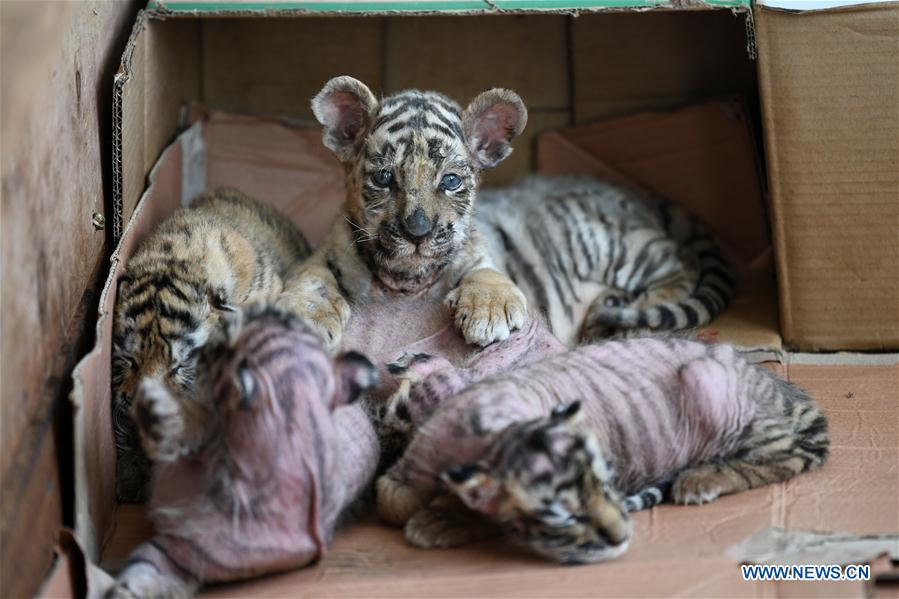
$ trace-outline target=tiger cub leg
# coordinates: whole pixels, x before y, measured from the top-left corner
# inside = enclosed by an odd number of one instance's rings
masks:
[[[404,528],[404,536],[410,544],[423,548],[445,548],[459,546],[501,534],[500,528],[484,516],[467,508],[460,499],[452,495],[442,495],[433,499],[427,507],[418,511],[409,519]]]
[[[167,385],[155,378],[141,381],[132,406],[132,417],[137,426],[143,448],[150,460],[168,462],[174,461],[193,452],[202,444],[206,437],[211,409],[199,398],[179,398],[174,396]]]
[[[339,346],[342,335],[351,315],[350,305],[341,292],[339,283],[333,273],[326,266],[316,263],[314,256],[289,273],[284,282],[284,289],[276,303],[281,308],[289,311],[304,319],[319,335],[328,349],[333,352]]]
[[[773,483],[787,480],[800,473],[820,466],[827,457],[829,446],[826,419],[819,409],[811,403],[799,402],[792,406],[791,413],[781,422],[763,421],[754,426],[737,451],[731,456],[705,463],[682,471],[675,479],[671,493],[673,502],[683,504],[700,504],[712,501],[720,496],[740,492]]]

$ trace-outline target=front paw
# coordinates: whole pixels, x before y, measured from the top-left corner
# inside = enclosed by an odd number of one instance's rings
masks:
[[[344,329],[351,315],[351,310],[349,304],[339,291],[325,284],[321,284],[309,289],[294,293],[284,293],[279,300],[278,304],[304,319],[322,339],[327,349],[332,352],[338,349]]]
[[[481,269],[465,277],[460,285],[446,296],[445,302],[454,312],[455,323],[468,343],[483,346],[508,338],[510,332],[523,326],[526,319],[527,302],[524,295],[514,283],[503,275],[490,269]]]
[[[132,416],[137,426],[143,449],[151,461],[172,462],[189,453],[192,449],[185,444],[186,426],[182,409],[178,401],[161,381],[154,379],[145,379],[141,381],[132,408]]]

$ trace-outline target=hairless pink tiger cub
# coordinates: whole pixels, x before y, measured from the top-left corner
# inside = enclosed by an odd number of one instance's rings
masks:
[[[463,370],[443,359],[420,354],[408,356],[391,368],[400,379],[398,392],[390,399],[383,426],[411,433],[412,439],[401,459],[377,482],[378,510],[383,519],[405,527],[406,540],[421,547],[454,546],[504,530],[539,554],[564,563],[594,562],[615,557],[626,550],[633,529],[627,512],[657,503],[666,495],[677,504],[701,504],[729,494],[784,480],[824,463],[829,447],[826,418],[805,392],[763,368],[746,362],[732,346],[671,337],[641,337],[609,341],[568,350],[553,344],[540,321],[534,320],[526,330],[475,355]],[[540,348],[548,357],[519,360],[520,366],[504,372],[508,343]],[[526,340],[541,339],[546,343],[533,344]]]

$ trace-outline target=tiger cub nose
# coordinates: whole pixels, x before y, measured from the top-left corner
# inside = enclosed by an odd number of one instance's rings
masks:
[[[405,218],[403,222],[405,231],[408,237],[414,241],[420,241],[429,235],[432,229],[432,225],[421,208],[416,208],[410,215]]]

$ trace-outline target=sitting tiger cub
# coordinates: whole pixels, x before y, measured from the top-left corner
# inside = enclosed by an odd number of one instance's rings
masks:
[[[114,319],[112,368],[113,388],[112,412],[117,454],[116,492],[119,501],[143,501],[150,472],[149,460],[172,461],[195,448],[206,413],[191,397],[197,355],[224,313],[254,301],[270,300],[282,291],[284,274],[297,262],[309,255],[310,249],[304,237],[286,217],[235,190],[223,189],[196,197],[188,207],[177,210],[144,239],[131,256],[120,279]]]
[[[305,314],[331,349],[337,347],[350,315],[349,302],[368,302],[372,297],[398,295],[441,297],[455,309],[455,318],[468,342],[483,345],[502,339],[525,322],[526,299],[517,286],[492,263],[471,221],[481,171],[495,166],[512,152],[510,141],[524,129],[528,115],[522,100],[512,91],[495,89],[480,94],[463,113],[454,101],[434,92],[405,91],[378,101],[366,85],[347,76],[331,79],[312,101],[313,112],[324,127],[323,141],[346,167],[347,198],[342,219],[338,219],[324,243],[287,284],[286,301],[305,307]]]
[[[534,177],[508,189],[490,190],[476,206],[482,172],[497,165],[512,152],[511,142],[526,126],[527,111],[520,97],[510,90],[492,89],[477,96],[465,110],[438,92],[407,90],[378,101],[366,85],[347,76],[331,79],[312,101],[313,112],[324,127],[323,142],[345,166],[347,195],[343,211],[320,249],[290,277],[284,298],[300,307],[331,349],[336,348],[350,316],[350,304],[366,303],[376,297],[421,296],[444,299],[454,311],[454,320],[467,342],[483,346],[506,337],[524,324],[528,303],[534,304],[566,345],[607,335],[618,329],[678,329],[706,324],[725,306],[732,292],[732,280],[712,238],[692,216],[670,204],[595,180]]]

